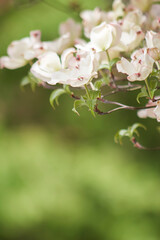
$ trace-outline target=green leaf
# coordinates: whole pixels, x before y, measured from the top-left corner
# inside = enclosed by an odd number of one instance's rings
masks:
[[[156,91],[157,91],[158,79],[158,78],[154,76],[150,76],[148,79],[149,81],[149,85],[151,96],[152,100],[153,99]]]
[[[69,85],[65,85],[64,83],[63,88],[66,92],[67,93],[71,95],[72,93],[69,87]]]
[[[89,90],[89,94],[91,99],[97,99],[98,96],[99,98],[100,91],[96,90],[98,91],[94,90]]]
[[[30,84],[30,78],[29,80],[28,76],[25,76],[22,80],[20,84],[21,87],[23,87],[29,84]]]
[[[155,89],[157,87],[158,83],[158,78],[154,76],[153,76],[149,78],[149,85],[150,89]]]
[[[110,68],[109,64],[101,64],[98,70],[101,70],[106,69],[110,70]]]
[[[139,123],[136,123],[134,124],[131,126],[130,126],[126,129],[122,129],[117,132],[114,138],[114,139],[116,143],[120,142],[118,143],[122,144],[122,138],[125,137],[129,137],[131,140],[134,136],[135,135],[139,136],[139,133],[137,129],[140,128],[142,128],[146,130],[146,127],[143,125]]]
[[[59,102],[58,104],[58,98],[63,94],[67,92],[63,89],[57,89],[55,90],[51,93],[49,101],[50,101],[51,106],[55,109],[54,104],[55,101],[58,106]]]
[[[103,83],[107,83],[104,81],[104,78],[101,79],[96,81],[94,84],[95,89],[99,90],[101,87]]]
[[[121,58],[116,58],[112,59],[109,63],[110,69],[112,69],[113,65],[117,63],[120,59]]]
[[[84,99],[82,98],[79,100],[75,100],[74,102],[74,106],[72,110],[74,112],[79,116],[80,116],[79,111],[78,113],[77,108],[84,106],[86,106],[86,103]]]
[[[128,131],[125,129],[121,129],[123,130],[119,130],[116,134],[114,138],[115,142],[118,143],[122,144],[122,138],[126,136],[128,136]]]
[[[145,86],[141,88],[141,92],[137,95],[137,102],[140,103],[139,99],[143,97],[148,97],[148,93],[145,87]]]
[[[94,117],[95,117],[95,113],[94,110],[97,100],[98,99],[87,99],[86,102],[86,104]]]
[[[99,68],[99,70],[106,69],[110,70],[110,72],[114,64],[115,64],[121,59],[119,58],[115,58],[113,59],[107,64],[101,64]]]
[[[143,124],[137,123],[133,124],[130,128],[129,126],[128,130],[130,137],[134,137],[132,136],[136,133],[137,136],[139,136],[139,134],[137,130],[137,128],[142,128],[146,130],[146,128]]]

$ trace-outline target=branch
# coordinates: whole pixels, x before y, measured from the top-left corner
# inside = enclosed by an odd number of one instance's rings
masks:
[[[151,152],[151,150],[155,151],[156,150],[160,150],[160,147],[151,148],[145,147],[138,142],[134,136],[131,140],[131,141],[133,144],[135,148],[142,150],[150,150]]]
[[[106,115],[116,111],[123,110],[123,109],[130,110],[137,110],[146,109],[155,108],[155,106],[147,106],[139,107],[131,106],[119,103],[119,102],[110,101],[100,98],[98,98],[96,99],[102,102],[107,104],[111,104],[116,105],[121,107],[115,108],[106,112],[103,112],[98,109],[98,105],[96,105],[94,110],[97,114],[102,115]]]

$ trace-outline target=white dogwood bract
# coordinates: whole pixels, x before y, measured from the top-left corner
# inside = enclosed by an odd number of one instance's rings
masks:
[[[30,33],[30,37],[24,38],[20,40],[16,41],[13,41],[9,46],[7,50],[8,56],[7,56],[0,58],[0,67],[2,68],[15,69],[21,67],[25,65],[31,60],[37,57],[38,55],[42,53],[41,49],[39,46],[41,34],[40,31],[33,31]]]
[[[154,59],[151,57],[150,57],[148,53],[144,51],[142,54],[132,59],[130,63],[126,58],[122,58],[117,64],[117,69],[118,71],[128,75],[127,79],[130,81],[141,81],[146,79],[152,71],[153,69]],[[133,54],[132,57],[134,56]]]
[[[110,24],[104,22],[102,23],[96,27],[92,29],[90,38],[91,40],[92,45],[94,49],[98,52],[105,51],[112,47],[114,47],[119,42],[121,35],[121,29],[119,25],[114,23]]]

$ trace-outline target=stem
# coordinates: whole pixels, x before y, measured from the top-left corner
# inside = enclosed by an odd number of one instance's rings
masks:
[[[116,88],[118,89],[118,86],[116,84],[114,75],[112,71],[112,67],[110,66],[110,62],[111,60],[108,52],[106,49],[106,52],[109,64],[109,70],[111,77],[113,83]]]
[[[128,110],[135,110],[148,109],[155,108],[155,106],[147,106],[139,107],[131,106],[119,103],[119,102],[110,101],[100,98],[98,98],[96,99],[102,102],[107,104],[111,104],[119,106],[119,107],[113,109],[106,112],[103,112],[99,110],[97,106],[96,105],[95,112],[97,112],[97,114],[102,115],[106,115],[116,111],[123,110],[123,109]]]
[[[106,50],[107,57],[109,62],[111,61],[110,58],[108,51]]]
[[[155,62],[158,70],[160,70],[160,65],[158,61]]]
[[[147,88],[150,99],[152,99],[152,97],[149,86],[148,81],[149,80],[145,79],[145,83]]]
[[[89,91],[87,85],[85,83],[84,87],[85,86],[86,93],[88,98],[91,99]]]

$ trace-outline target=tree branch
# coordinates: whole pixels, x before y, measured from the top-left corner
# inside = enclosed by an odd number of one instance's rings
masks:
[[[155,108],[155,106],[145,106],[139,107],[131,106],[119,103],[120,102],[110,101],[100,98],[98,98],[96,99],[106,104],[110,104],[119,106],[121,107],[115,108],[106,112],[103,112],[98,109],[98,105],[96,105],[94,110],[97,114],[102,115],[106,115],[111,113],[117,111],[125,109],[126,110],[137,110],[146,109]]]

